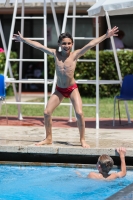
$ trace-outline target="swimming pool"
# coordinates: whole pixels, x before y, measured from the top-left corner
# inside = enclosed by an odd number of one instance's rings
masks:
[[[0,200],[103,200],[132,183],[133,179],[133,171],[128,171],[126,177],[112,181],[108,182],[105,181],[93,180],[86,178],[87,174],[93,169],[77,168],[62,167],[30,166],[20,166],[0,165]],[[80,177],[76,174],[76,170],[82,174],[82,177]]]

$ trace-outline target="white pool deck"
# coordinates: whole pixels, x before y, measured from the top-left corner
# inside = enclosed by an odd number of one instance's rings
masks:
[[[99,155],[104,153],[113,156],[119,156],[115,150],[116,148],[122,146],[127,148],[126,156],[133,157],[133,126],[129,126],[127,123],[125,126],[118,126],[114,129],[112,126],[112,119],[111,122],[111,126],[107,124],[104,129],[100,128],[98,131],[94,128],[86,128],[85,135],[86,141],[90,146],[90,148],[85,148],[81,147],[79,139],[79,132],[77,127],[53,127],[52,131],[53,133],[53,144],[49,145],[38,146],[34,145],[45,138],[45,131],[43,126],[26,126],[26,124],[23,126],[15,126],[10,122],[8,126],[6,124],[6,118],[4,124],[2,124],[2,119],[0,122],[0,152],[23,153],[35,153],[33,154],[40,153],[49,154],[84,155]],[[23,101],[29,101],[29,100],[43,97],[43,93],[35,95],[31,93],[30,95],[25,93],[22,95]],[[14,101],[14,96],[12,99],[11,97],[6,101]],[[93,123],[93,119],[87,127],[89,127]],[[15,121],[14,124],[19,122]]]
[[[133,155],[133,130],[131,129],[117,130],[119,129],[103,129],[95,130],[97,129],[86,128],[86,141],[90,146],[90,148],[85,148],[81,147],[79,140],[79,133],[77,128],[63,128],[53,127],[53,144],[49,145],[36,146],[35,144],[40,141],[44,139],[45,137],[44,127],[39,127],[31,126],[33,127],[23,126],[0,126],[0,152],[23,153],[35,153],[33,154],[40,153],[49,154],[84,155],[99,155],[104,153],[113,156],[118,156],[115,150],[118,147],[122,146],[127,148],[127,156],[132,157]]]

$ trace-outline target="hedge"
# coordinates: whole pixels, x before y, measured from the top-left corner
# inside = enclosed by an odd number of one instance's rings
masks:
[[[113,52],[111,51],[99,51],[99,79],[102,80],[118,80],[118,75]],[[96,66],[95,62],[77,62],[77,64],[75,72],[75,79],[84,79],[95,80],[96,78]],[[118,58],[120,66],[122,77],[123,77],[128,74],[133,74],[133,53],[132,51],[120,50],[122,51],[117,51]],[[100,85],[99,92],[100,90],[100,97],[112,97],[119,93],[120,89],[120,85],[108,84],[110,85]],[[85,84],[79,84],[78,86],[80,94],[83,96],[95,97],[96,93],[96,87],[95,85]],[[55,67],[54,66],[54,60],[52,56],[48,56],[48,62],[49,74],[50,78],[53,78],[54,74]],[[95,59],[96,56],[96,52],[92,50],[89,50],[85,55],[80,58],[83,59]]]
[[[6,59],[6,57],[4,51],[3,52],[1,48],[0,51],[1,49],[0,54],[0,74],[3,74],[4,72],[5,65]],[[11,66],[14,78],[16,78],[17,80],[18,76],[17,69],[18,65],[17,62],[11,62]],[[7,92],[6,90],[7,95],[12,95],[13,93],[12,85],[11,85],[7,87]],[[16,52],[11,52],[10,57],[11,59],[15,58],[14,59],[18,57]],[[9,72],[7,73],[8,77],[10,77]]]

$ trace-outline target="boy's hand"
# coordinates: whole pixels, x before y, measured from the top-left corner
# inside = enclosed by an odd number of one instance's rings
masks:
[[[23,38],[19,31],[18,30],[18,35],[16,34],[13,35],[13,37],[16,43],[17,42],[22,42],[23,40]]]
[[[126,153],[126,148],[122,147],[118,147],[120,148],[117,148],[117,152],[119,153],[120,157],[125,157]]]
[[[111,37],[112,36],[118,36],[117,32],[119,32],[118,27],[114,26],[116,27],[114,27],[110,30],[108,29],[106,34],[107,38]]]

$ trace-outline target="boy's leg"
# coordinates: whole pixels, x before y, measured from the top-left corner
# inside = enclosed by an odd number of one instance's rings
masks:
[[[90,147],[85,141],[85,125],[84,118],[82,110],[82,100],[79,93],[78,88],[77,88],[73,90],[70,96],[70,98],[74,107],[77,119],[77,124],[79,129],[80,135],[80,140],[81,144],[84,148],[88,148]]]
[[[51,116],[55,108],[60,104],[64,97],[63,96],[60,92],[56,91],[55,92],[50,98],[47,105],[45,110],[44,113],[45,128],[46,130],[46,138],[42,141],[36,144],[37,145],[53,144],[52,143],[52,120]]]

